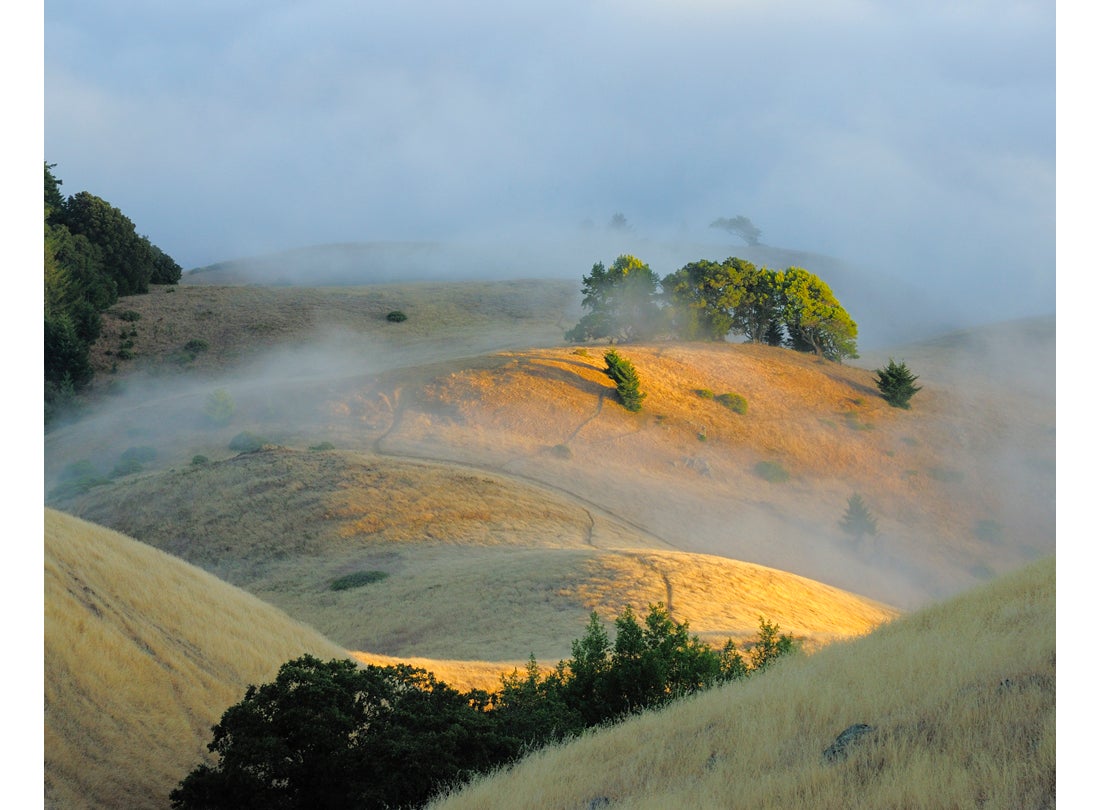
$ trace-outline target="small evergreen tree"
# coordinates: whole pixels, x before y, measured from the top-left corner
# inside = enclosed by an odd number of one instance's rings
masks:
[[[884,397],[891,406],[905,409],[909,409],[909,399],[922,388],[913,384],[919,378],[912,374],[904,362],[898,364],[891,357],[886,368],[876,370],[876,385]]]
[[[639,411],[646,394],[640,391],[640,382],[635,369],[630,361],[620,357],[615,350],[609,350],[604,357],[607,366],[604,372],[615,381],[619,398],[624,407],[628,410],[634,412]]]
[[[874,536],[878,534],[877,521],[870,513],[861,495],[857,493],[851,496],[848,501],[848,506],[844,516],[840,523],[841,528],[848,534],[852,535],[858,541],[865,535]]]

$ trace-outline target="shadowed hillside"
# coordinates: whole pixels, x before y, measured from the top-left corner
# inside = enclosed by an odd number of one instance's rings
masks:
[[[177,559],[111,531],[47,508],[45,512],[45,806],[53,808],[165,808],[168,793],[206,752],[210,729],[227,706],[239,700],[247,685],[272,678],[284,661],[307,652],[326,658],[347,657],[343,649],[269,605]]]
[[[862,639],[833,646],[812,657],[782,661],[763,677],[727,686],[557,747],[538,751],[514,767],[430,806],[435,810],[557,810],[561,808],[627,807],[637,810],[723,807],[786,808],[945,807],[1051,808],[1055,807],[1055,565],[1051,558],[944,603],[899,620]],[[840,733],[854,725],[868,726],[848,744],[833,747]]]

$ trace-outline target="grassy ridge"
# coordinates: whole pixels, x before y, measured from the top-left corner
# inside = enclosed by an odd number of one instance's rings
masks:
[[[689,807],[832,808],[1055,807],[1055,565],[1051,558],[939,605],[901,619],[861,639],[827,648],[815,656],[782,662],[764,677],[718,689],[672,707],[534,754],[514,768],[484,780],[432,806],[433,810],[547,810],[570,807],[618,806],[654,810]],[[859,722],[875,729],[848,750],[848,758],[829,764],[822,755],[842,730]]]

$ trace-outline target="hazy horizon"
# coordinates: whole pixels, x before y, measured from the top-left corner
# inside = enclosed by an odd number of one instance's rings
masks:
[[[573,234],[607,233],[612,216],[621,213],[637,240],[715,244],[716,255],[737,238],[708,226],[717,218],[748,216],[768,246],[823,254],[923,289],[929,296],[963,306],[980,322],[1053,312],[1055,299],[1055,16],[1053,3],[926,4],[916,9],[884,3],[632,3],[367,5],[238,3],[165,8],[59,0],[45,7],[45,150],[66,195],[86,190],[111,202],[186,269],[317,244],[388,241],[504,243],[571,239]],[[592,256],[574,270],[578,279],[596,261],[615,257]]]

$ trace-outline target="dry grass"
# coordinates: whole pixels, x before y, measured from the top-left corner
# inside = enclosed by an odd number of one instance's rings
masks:
[[[514,767],[432,805],[435,810],[461,809],[556,810],[601,806],[659,810],[688,807],[833,808],[1055,807],[1055,567],[1052,559],[1031,566],[997,582],[895,622],[858,641],[835,645],[812,657],[783,662],[765,676],[703,694],[697,698],[535,754]],[[829,764],[821,756],[842,730],[855,723],[871,724],[875,730],[851,747],[847,759]]]
[[[342,648],[272,607],[179,560],[116,533],[47,508],[45,512],[45,805],[60,808],[164,808],[168,792],[205,757],[211,728],[228,706],[240,700],[246,685],[271,680],[283,662],[307,652],[326,659],[347,656]]]
[[[523,660],[530,654],[551,663],[566,656],[593,609],[609,620],[629,605],[642,614],[650,603],[663,602],[702,636],[719,644],[730,636],[740,640],[753,635],[762,614],[816,647],[833,639],[862,633],[897,614],[887,606],[783,572],[712,556],[649,549],[638,533],[589,507],[527,483],[454,466],[421,464],[342,452],[309,452],[272,449],[96,489],[70,505],[80,514],[202,566],[281,609],[348,648],[386,655],[456,659]],[[330,590],[333,580],[356,571],[383,571],[387,579],[344,591]]]
[[[895,614],[951,596],[1054,550],[1054,397],[1045,375],[1014,382],[1029,362],[1051,365],[1054,332],[1014,329],[987,338],[1017,349],[1011,363],[985,364],[971,335],[927,345],[907,357],[925,387],[909,412],[890,409],[876,394],[870,362],[842,367],[791,352],[754,346],[654,344],[618,347],[637,369],[648,397],[639,415],[618,406],[598,346],[583,351],[556,345],[575,317],[575,283],[494,282],[321,289],[191,286],[125,299],[115,309],[141,312],[133,324],[108,318],[94,354],[100,373],[91,399],[110,397],[106,411],[46,434],[47,484],[66,464],[86,457],[109,466],[127,446],[155,445],[159,455],[144,472],[50,503],[202,566],[261,597],[266,605],[153,550],[47,511],[47,795],[62,806],[153,806],[203,754],[209,725],[244,690],[305,649],[374,661],[413,660],[460,687],[490,688],[532,652],[546,664],[566,656],[592,608],[606,617],[660,600],[707,639],[752,636],[762,614],[813,647],[864,634]],[[603,795],[632,807],[725,806],[920,807],[941,777],[947,806],[972,806],[979,786],[991,806],[1012,806],[1024,776],[1035,781],[1040,806],[1053,771],[1053,718],[1031,709],[1053,693],[1053,632],[1028,595],[990,593],[987,609],[969,598],[887,627],[857,644],[834,646],[740,689],[707,695],[664,715],[638,720],[631,740],[603,733],[523,766],[528,788],[546,784],[546,798],[487,800],[486,806],[581,807]],[[827,770],[810,763],[845,725],[859,720],[883,729],[875,757]],[[853,491],[861,492],[879,523],[881,535],[855,543],[836,525]],[[237,408],[231,423],[217,428],[202,420],[203,400],[215,386],[229,389]],[[360,570],[384,570],[390,577],[350,591],[330,591],[332,579]],[[108,373],[122,324],[136,329],[135,359]],[[281,445],[238,457],[226,445],[242,429]],[[745,395],[749,411],[739,416],[697,390]],[[1006,769],[1001,759],[1020,755],[1018,732],[1036,741],[1028,763]],[[955,726],[974,727],[965,743],[1003,758],[963,757]],[[755,470],[765,460],[791,473],[787,483],[768,483]],[[530,769],[581,750],[572,772]],[[192,337],[210,347],[190,361],[179,350]],[[384,321],[391,308],[410,314],[403,325]],[[986,609],[984,637],[967,616]],[[321,440],[335,444],[336,452],[306,452]],[[506,784],[501,797],[529,795]],[[192,467],[196,452],[212,462]]]

